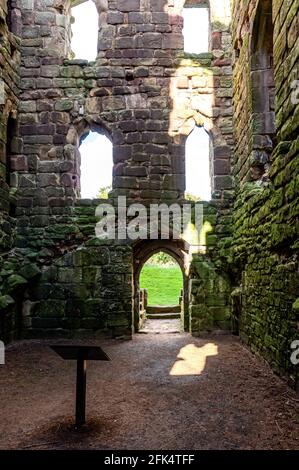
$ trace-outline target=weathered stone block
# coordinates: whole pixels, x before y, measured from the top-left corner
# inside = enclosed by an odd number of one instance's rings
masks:
[[[161,48],[162,44],[162,40],[163,36],[159,33],[149,32],[148,33],[144,33],[142,36],[138,37],[138,47],[152,49],[157,49]]]
[[[140,9],[140,0],[119,0],[118,5],[118,7],[119,11],[124,12],[138,12]]]

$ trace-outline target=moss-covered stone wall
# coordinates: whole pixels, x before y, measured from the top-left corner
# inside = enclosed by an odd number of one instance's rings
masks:
[[[230,191],[226,191],[222,200],[203,203],[203,222],[200,243],[201,246],[199,252],[192,255],[190,260],[189,285],[189,330],[195,335],[201,335],[213,331],[231,331],[232,327],[231,308],[231,293],[233,285],[233,280],[230,274],[228,259],[228,254],[230,249],[232,229],[232,211],[233,193]]]
[[[21,13],[16,1],[0,0],[0,7],[0,286],[4,281],[2,276],[4,263],[7,253],[14,247],[15,233],[15,197],[13,189],[14,183],[13,171],[22,167],[22,156],[18,161],[18,156],[22,149],[17,134],[17,128],[20,76],[19,78],[21,57],[20,48],[20,38],[22,31]],[[14,336],[18,328],[17,321],[13,304],[13,300],[8,294],[4,295],[0,288],[0,336],[2,340],[9,340]]]
[[[299,320],[295,302],[299,291],[298,266],[298,240],[299,182],[298,178],[299,158],[298,134],[299,116],[299,107],[298,100],[294,99],[294,81],[298,80],[298,1],[276,0],[269,2],[261,1],[250,1],[234,2],[233,16],[233,41],[235,49],[234,80],[235,133],[236,141],[234,168],[236,181],[237,195],[233,220],[232,268],[235,278],[235,290],[233,294],[233,310],[235,322],[242,338],[252,350],[263,356],[276,370],[287,374],[294,385],[298,379],[298,370],[291,362],[291,342],[299,337],[298,324]],[[275,79],[276,107],[275,117],[276,127],[276,136],[270,158],[268,175],[257,180],[249,171],[252,164],[252,154],[265,151],[264,144],[269,132],[266,127],[262,128],[263,122],[256,128],[254,76],[255,72],[251,67],[253,56],[257,51],[252,49],[253,37],[263,8],[272,9],[273,31],[273,68]],[[271,35],[271,29],[266,33]]]
[[[91,336],[102,334],[113,336],[130,336],[132,332],[133,299],[132,278],[132,249],[126,245],[120,246],[112,241],[99,240],[95,235],[95,227],[98,220],[95,215],[96,204],[102,202],[98,200],[93,204],[78,204],[72,208],[66,224],[60,225],[54,226],[52,232],[47,232],[47,244],[31,244],[25,247],[16,247],[4,256],[1,268],[1,285],[0,308],[2,314],[0,326],[2,338],[6,341],[22,337],[36,337],[48,336],[71,337],[84,334]]]
[[[12,174],[13,170],[19,163],[16,162],[16,155],[21,151],[17,135],[16,125],[18,112],[19,94],[19,70],[21,55],[20,55],[21,15],[20,11],[17,7],[16,2],[9,2],[2,0],[0,2],[0,257],[2,252],[9,249],[13,246],[14,222],[11,217],[11,207],[13,204],[13,195],[8,193],[13,179]]]

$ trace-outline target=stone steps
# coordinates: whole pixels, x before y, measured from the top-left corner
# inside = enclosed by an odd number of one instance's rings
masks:
[[[181,307],[180,305],[172,306],[162,306],[156,305],[158,306],[148,306],[146,307],[146,311],[147,315],[150,314],[156,315],[159,314],[180,314],[181,312]]]
[[[168,313],[157,313],[147,314],[146,317],[147,319],[166,320],[176,319],[180,319],[181,316],[180,313],[170,312]]]

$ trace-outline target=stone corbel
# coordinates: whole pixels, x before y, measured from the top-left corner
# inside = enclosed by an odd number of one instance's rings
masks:
[[[108,2],[108,0],[93,0],[93,1],[95,4],[98,12],[99,18],[99,29],[101,29],[101,26],[106,25],[107,23]]]
[[[95,4],[99,14],[103,13],[108,11],[108,0],[93,0]]]
[[[61,0],[55,0],[54,3],[53,7],[59,11],[64,14],[66,9],[66,5],[67,6],[65,1]]]

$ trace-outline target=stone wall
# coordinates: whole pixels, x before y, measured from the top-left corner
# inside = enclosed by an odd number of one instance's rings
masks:
[[[208,203],[202,203],[203,207],[203,227],[200,236],[200,249],[198,253],[192,254],[191,259],[189,277],[189,330],[195,335],[200,335],[207,332],[223,330],[230,331],[232,327],[231,316],[231,300],[230,296],[233,284],[233,278],[229,261],[230,257],[229,255],[232,238],[232,211],[233,193],[230,191],[225,191],[222,200],[214,200]]]
[[[3,281],[4,262],[7,252],[14,246],[15,220],[14,222],[15,200],[13,188],[15,184],[14,177],[14,171],[18,169],[18,155],[21,151],[20,144],[17,134],[17,126],[19,95],[19,69],[21,56],[20,51],[21,21],[21,14],[16,1],[7,2],[6,0],[0,0],[0,7],[0,285]],[[18,328],[14,308],[11,307],[13,302],[11,297],[3,294],[0,287],[0,333],[1,339],[9,339],[14,336]]]
[[[47,247],[42,248],[38,245],[22,248],[15,248],[4,257],[1,274],[1,288],[0,307],[2,315],[1,336],[6,341],[20,337],[60,336],[68,337],[85,334],[91,336],[102,334],[113,336],[130,336],[132,332],[133,298],[132,277],[132,250],[128,245],[116,246],[114,242],[95,238],[95,227],[98,220],[95,215],[96,204],[102,202],[98,200],[88,204],[78,203],[72,209],[66,225],[57,225],[47,232]],[[71,236],[76,233],[76,240]]]
[[[9,277],[14,275],[10,263],[4,271],[3,294],[20,300],[13,308],[23,334],[40,335],[43,327],[49,332],[81,329],[91,323],[91,308],[95,319],[94,328],[98,331],[103,320],[93,294],[83,289],[82,285],[90,284],[90,275],[80,266],[67,264],[69,259],[64,253],[75,253],[87,246],[94,234],[95,222],[94,214],[96,202],[82,200],[83,207],[79,217],[77,212],[80,207],[80,140],[90,129],[106,134],[113,142],[113,190],[109,197],[112,202],[119,195],[127,195],[128,202],[141,202],[147,204],[158,202],[184,202],[185,178],[185,140],[196,125],[204,126],[211,138],[211,174],[213,190],[213,200],[207,214],[212,213],[214,232],[207,234],[208,251],[205,256],[209,264],[218,263],[213,269],[222,272],[218,243],[227,239],[230,233],[230,214],[233,195],[230,162],[233,142],[232,133],[232,82],[229,2],[211,2],[211,50],[199,55],[185,54],[183,50],[182,19],[183,1],[149,0],[136,0],[96,2],[100,21],[97,61],[91,63],[70,58],[71,19],[70,2],[30,0],[22,3],[22,45],[21,88],[17,136],[20,149],[13,175],[17,198],[16,217],[16,249],[26,266],[34,261],[33,277],[14,280],[17,290],[12,292],[6,287]],[[55,316],[51,305],[55,305],[60,313],[65,302],[54,295],[62,296],[60,288],[50,289],[43,273],[44,264],[52,267],[65,262],[69,280],[74,279],[72,287],[67,287],[67,292],[82,292],[82,305],[88,299],[89,311],[84,322],[73,319],[68,306],[65,320]],[[194,314],[203,303],[195,295],[190,298]],[[195,320],[190,323],[192,332],[199,333],[202,324]],[[123,322],[122,308],[113,302],[115,315]],[[208,300],[211,307],[218,307],[218,300],[210,296]],[[105,292],[105,275],[99,280],[98,287]],[[113,276],[109,277],[112,289],[119,290]],[[120,276],[129,276],[129,271],[125,267]],[[112,329],[110,319],[102,329]],[[53,284],[63,282],[58,275]],[[126,323],[123,328],[125,334],[129,331]],[[194,269],[192,276],[196,278],[198,272]],[[210,326],[211,322],[211,309],[208,316]],[[83,277],[79,283],[77,272]],[[226,294],[225,315],[228,303]],[[83,306],[81,318],[85,318]]]
[[[13,185],[13,172],[17,164],[15,155],[19,153],[20,149],[18,140],[16,136],[16,123],[18,107],[19,87],[20,43],[19,37],[21,33],[21,15],[16,3],[12,1],[9,10],[7,0],[1,0],[0,5],[0,254],[11,247],[13,243],[13,229],[14,225],[10,216],[10,212],[12,201],[9,196],[9,187],[12,182]]]
[[[48,266],[43,266],[41,275],[38,280],[27,292],[28,300],[25,300],[23,307],[23,324],[26,336],[31,337],[53,336],[69,337],[86,335],[91,336],[104,334],[115,337],[130,337],[132,333],[132,254],[130,248],[101,243],[98,239],[90,239],[86,245],[68,253]]]
[[[230,173],[230,157],[232,145],[230,44],[228,27],[229,13],[225,8],[213,12],[212,51],[196,57],[187,57],[183,52],[182,19],[180,15],[183,2],[168,2],[164,0],[157,2],[107,2],[108,10],[100,13],[99,54],[96,64],[88,64],[83,61],[64,60],[69,54],[69,8],[59,9],[54,2],[31,4],[31,10],[24,10],[22,88],[22,108],[20,133],[24,144],[25,160],[31,162],[29,170],[20,173],[19,188],[35,188],[47,199],[48,186],[53,188],[52,205],[56,194],[69,205],[80,193],[80,168],[78,150],[79,138],[91,128],[108,134],[113,143],[114,170],[113,189],[135,200],[146,201],[177,199],[183,197],[185,186],[184,164],[185,138],[196,125],[204,125],[213,140],[213,154],[211,158],[213,188],[220,198],[223,190],[233,188]],[[73,155],[70,148],[65,145],[73,145]],[[29,190],[22,193],[27,197]]]
[[[233,41],[235,49],[234,78],[235,131],[236,139],[235,162],[234,166],[237,190],[237,197],[234,214],[232,261],[232,268],[238,281],[233,296],[233,310],[236,324],[244,341],[256,352],[264,357],[278,371],[286,372],[294,385],[298,379],[298,371],[290,362],[292,340],[298,339],[298,308],[296,302],[298,294],[298,190],[298,128],[298,100],[294,99],[294,80],[298,80],[298,3],[281,0],[271,2],[261,1],[253,1],[234,2],[233,17]],[[260,13],[270,8],[273,3],[272,15],[274,27],[273,38],[273,69],[275,77],[276,101],[276,136],[271,143],[272,151],[270,155],[268,175],[257,179],[249,170],[257,154],[269,153],[269,129],[273,133],[273,129],[269,122],[273,119],[269,115],[257,125],[256,107],[259,106],[256,90],[256,70],[252,67],[256,52],[251,46],[256,42],[252,35],[259,30],[255,27],[260,21]],[[272,35],[269,27],[265,34]],[[271,37],[265,37],[265,41],[272,41]],[[259,108],[264,112],[262,103]],[[260,79],[266,78],[260,75]]]

